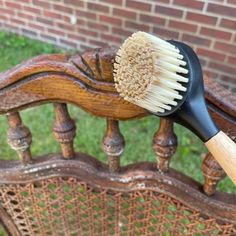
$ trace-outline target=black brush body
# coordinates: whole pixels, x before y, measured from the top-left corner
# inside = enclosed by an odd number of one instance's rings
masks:
[[[190,79],[188,83],[182,83],[183,86],[187,88],[187,92],[183,92],[179,93],[184,97],[181,101],[179,101],[177,106],[173,107],[171,111],[167,111],[163,113],[156,113],[157,116],[163,116],[167,117],[184,126],[188,128],[196,134],[202,141],[206,142],[220,131],[219,129],[213,121],[208,111],[205,100],[204,93],[203,76],[201,66],[198,58],[192,48],[185,44],[181,42],[171,40],[170,43],[175,46],[180,50],[180,54],[184,55],[184,59],[187,63],[185,67],[189,72],[187,75],[181,74],[182,76],[186,76]]]

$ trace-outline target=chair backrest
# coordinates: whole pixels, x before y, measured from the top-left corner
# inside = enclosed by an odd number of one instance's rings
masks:
[[[0,74],[0,113],[7,115],[9,125],[8,136],[8,142],[17,152],[19,156],[19,161],[0,161],[0,214],[2,223],[9,234],[14,236],[51,235],[64,236],[84,235],[236,235],[236,198],[234,194],[222,193],[215,191],[217,184],[226,175],[209,153],[203,161],[202,170],[206,180],[203,185],[169,167],[170,160],[177,146],[177,138],[173,131],[173,123],[165,118],[161,119],[160,126],[153,138],[153,148],[157,156],[158,163],[135,163],[128,166],[120,167],[120,160],[125,144],[124,138],[119,129],[119,121],[150,115],[145,110],[123,100],[115,91],[112,74],[114,58],[117,48],[111,48],[96,49],[70,57],[66,55],[52,55],[40,56],[23,63],[12,69]],[[108,158],[108,165],[101,162],[85,154],[76,152],[73,147],[76,130],[74,121],[70,118],[67,108],[67,103],[72,103],[97,116],[107,118],[107,129],[104,136],[102,147]],[[32,139],[30,131],[22,122],[19,111],[23,109],[45,103],[53,103],[55,110],[55,120],[53,126],[53,133],[61,148],[61,154],[50,154],[42,157],[32,158],[30,150]],[[234,98],[220,86],[206,79],[206,97],[209,108],[218,125],[234,139],[236,136],[236,104]]]

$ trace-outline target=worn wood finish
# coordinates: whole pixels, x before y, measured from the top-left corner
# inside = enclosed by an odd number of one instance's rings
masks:
[[[153,149],[156,155],[157,155],[158,163],[158,168],[160,171],[167,172],[169,168],[170,159],[173,154],[175,153],[177,146],[177,138],[173,130],[173,121],[170,120],[165,118],[161,118],[160,121],[160,125],[158,131],[154,134],[153,141]]]
[[[202,170],[205,180],[203,187],[205,193],[210,196],[214,194],[215,193],[218,182],[223,179],[226,175],[224,171],[218,163],[211,154],[212,153],[208,153],[204,159],[203,163],[202,164]]]
[[[1,223],[8,235],[13,236],[21,236],[21,234],[19,232],[12,219],[6,211],[1,205],[0,208],[0,213]]]
[[[172,169],[166,174],[160,173],[156,171],[156,165],[153,163],[138,163],[121,168],[119,172],[111,173],[108,166],[89,156],[81,153],[77,153],[76,156],[68,161],[61,158],[61,155],[48,155],[47,157],[35,158],[33,165],[29,165],[25,166],[21,165],[16,161],[0,161],[1,170],[0,173],[0,184],[4,184],[25,183],[29,182],[57,176],[73,176],[78,178],[93,186],[104,189],[112,189],[118,191],[131,191],[139,189],[151,189],[155,191],[164,193],[177,199],[191,208],[200,210],[202,213],[212,217],[236,224],[236,197],[232,194],[222,193],[218,192],[210,198],[200,191],[201,185],[188,177]]]
[[[119,170],[120,166],[120,157],[123,152],[125,144],[125,142],[124,138],[119,129],[119,124],[117,120],[107,119],[107,128],[103,141],[102,147],[104,151],[107,155],[109,168],[111,172],[114,172]]]
[[[30,145],[32,142],[32,137],[30,131],[27,127],[22,124],[22,121],[18,112],[14,112],[16,113],[10,113],[7,115],[9,126],[7,137],[8,144],[10,145],[12,149],[16,150],[20,158],[24,164],[26,164],[31,162],[31,158]]]
[[[72,158],[74,155],[73,140],[76,134],[76,128],[75,123],[70,117],[67,109],[67,105],[66,104],[58,103],[54,103],[55,113],[55,121],[53,125],[53,129],[54,135],[57,141],[60,143],[64,159],[65,158]]]
[[[146,115],[147,111],[123,100],[117,93],[114,86],[112,74],[114,57],[116,50],[115,48],[107,48],[99,50],[93,50],[80,55],[78,54],[72,57],[61,55],[51,55],[38,57],[20,65],[4,73],[0,74],[0,113],[5,113],[10,111],[51,101],[62,101],[76,104],[87,111],[95,115],[117,119],[127,119]]]
[[[113,47],[96,49],[80,54],[71,57],[66,55],[45,55],[34,58],[15,67],[3,73],[0,73],[0,112],[1,114],[35,105],[52,101],[61,101],[73,103],[81,107],[87,111],[95,115],[117,119],[127,119],[137,117],[141,117],[149,114],[147,111],[120,98],[116,92],[112,75],[114,58],[117,48]],[[205,78],[205,89],[207,102],[211,113],[222,130],[234,138],[236,132],[234,128],[236,123],[236,106],[235,97],[233,96],[221,86],[208,78]]]
[[[235,195],[215,192],[216,185],[225,175],[209,154],[204,161],[202,167],[205,178],[204,186],[169,168],[170,159],[175,151],[177,144],[177,139],[173,131],[173,123],[165,118],[161,119],[160,127],[153,139],[153,148],[159,159],[158,173],[156,163],[139,163],[125,167],[120,167],[120,156],[124,148],[124,139],[119,130],[118,120],[123,120],[150,115],[146,110],[129,103],[120,98],[115,89],[112,75],[114,58],[117,48],[111,47],[101,49],[96,49],[72,56],[60,55],[49,55],[37,57],[21,64],[10,70],[0,74],[0,114],[8,114],[9,127],[8,137],[9,143],[16,149],[21,150],[20,157],[27,165],[21,165],[21,162],[13,161],[0,161],[0,185],[27,183],[58,176],[70,176],[78,178],[94,187],[101,189],[106,189],[122,193],[124,192],[150,190],[170,197],[186,205],[187,208],[196,210],[203,214],[228,223],[236,224],[236,200]],[[23,124],[17,111],[28,107],[50,102],[54,103],[55,111],[55,121],[53,127],[54,135],[61,145],[62,155],[50,155],[32,160],[29,149],[31,141],[31,135],[29,131]],[[108,166],[90,157],[80,153],[76,155],[73,149],[73,139],[75,135],[75,126],[67,111],[66,103],[72,103],[97,116],[105,117],[107,121],[107,127],[102,146],[108,157]],[[236,136],[236,103],[234,97],[219,85],[206,78],[205,90],[208,107],[218,126],[234,140]],[[14,232],[15,227],[5,224],[11,228],[10,232]],[[5,214],[0,212],[2,219]],[[22,146],[22,142],[28,145]]]
[[[235,130],[236,124],[236,96],[228,91],[229,90],[225,89],[217,83],[212,80],[211,79],[206,77],[204,80],[205,90],[205,95],[207,102],[208,108],[213,118],[221,130],[231,137],[232,140],[236,141],[236,128]]]

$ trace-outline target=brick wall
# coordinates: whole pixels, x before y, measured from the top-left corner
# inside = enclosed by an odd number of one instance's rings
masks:
[[[236,0],[204,0],[206,1],[187,0],[83,0],[0,0],[0,28],[5,29],[65,47],[75,48],[83,50],[89,47],[98,47],[106,45],[119,45],[128,36],[133,32],[140,30],[152,33],[168,39],[171,38],[183,41],[194,47],[200,57],[205,73],[214,78],[236,93]]]

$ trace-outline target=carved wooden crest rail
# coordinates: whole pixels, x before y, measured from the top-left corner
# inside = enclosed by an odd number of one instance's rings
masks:
[[[236,235],[236,198],[234,194],[220,193],[215,191],[217,184],[226,175],[209,153],[203,161],[202,170],[205,177],[204,186],[174,170],[169,168],[169,162],[177,147],[177,138],[173,131],[173,123],[165,118],[161,119],[160,126],[153,139],[153,148],[157,156],[158,164],[152,163],[137,163],[121,168],[119,160],[125,145],[125,139],[119,129],[119,120],[131,119],[150,115],[147,111],[125,101],[119,97],[115,89],[112,75],[114,58],[117,49],[113,47],[96,49],[72,56],[62,55],[45,55],[34,58],[0,74],[0,113],[7,115],[9,125],[8,136],[8,142],[17,152],[21,161],[0,161],[0,213],[2,222],[10,235],[43,235],[191,235]],[[107,119],[107,128],[103,141],[103,149],[108,158],[108,165],[102,163],[94,158],[82,153],[77,153],[73,146],[76,130],[75,123],[69,116],[66,103],[71,103],[81,107],[88,112]],[[56,139],[61,145],[62,154],[52,154],[42,157],[32,158],[30,148],[32,140],[30,131],[22,122],[19,111],[43,103],[54,103],[55,113],[55,120],[53,126],[53,132]],[[235,139],[236,135],[236,100],[231,94],[210,79],[206,79],[205,87],[208,106],[214,118],[222,130]]]

